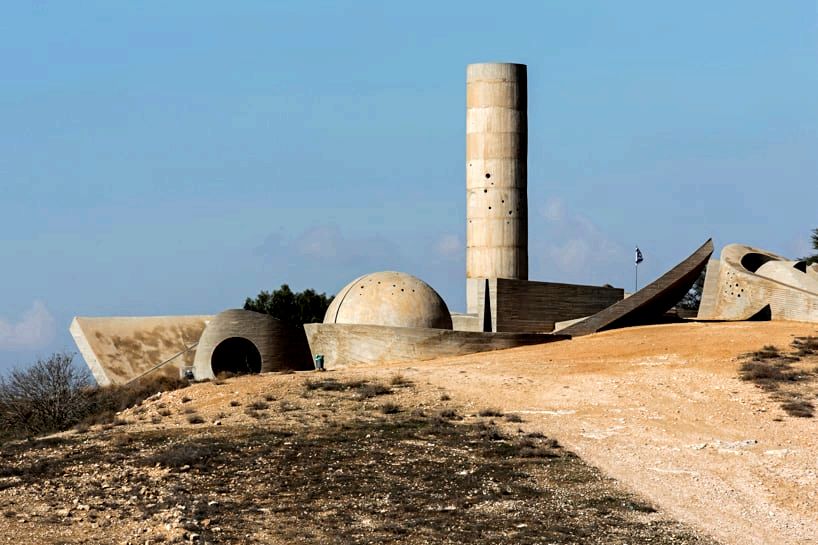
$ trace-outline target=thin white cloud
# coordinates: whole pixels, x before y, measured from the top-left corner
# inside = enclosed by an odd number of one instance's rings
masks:
[[[0,318],[0,349],[37,349],[45,347],[53,340],[56,331],[54,318],[41,301],[34,301],[31,306],[18,321],[11,321]]]
[[[435,249],[439,256],[450,259],[455,259],[464,254],[465,248],[465,244],[459,235],[452,234],[445,234],[438,239]]]
[[[549,278],[553,275],[571,281],[587,281],[591,279],[599,280],[598,271],[605,270],[606,265],[620,262],[626,250],[606,235],[604,231],[586,217],[569,209],[561,199],[552,197],[539,210],[539,217],[544,221],[547,234],[547,241],[542,249],[541,266]]]

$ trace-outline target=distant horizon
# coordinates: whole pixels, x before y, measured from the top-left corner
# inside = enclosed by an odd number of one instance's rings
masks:
[[[358,275],[380,270],[399,270],[420,277],[438,291],[453,312],[465,311],[465,76],[467,64],[500,61],[527,64],[529,90],[529,275],[532,280],[618,286],[632,292],[634,247],[644,252],[638,282],[644,287],[712,236],[718,253],[726,243],[744,243],[796,259],[811,253],[810,233],[818,224],[813,204],[818,200],[818,4],[773,5],[760,1],[661,5],[641,0],[623,5],[583,5],[559,1],[506,12],[485,1],[461,6],[418,1],[411,5],[249,2],[234,7],[206,1],[151,5],[43,2],[8,6],[0,23],[0,54],[5,68],[0,93],[0,143],[6,151],[0,162],[0,246],[5,280],[0,287],[0,374],[56,351],[77,352],[68,330],[72,316],[208,315],[243,305],[245,298],[283,285],[333,294]]]

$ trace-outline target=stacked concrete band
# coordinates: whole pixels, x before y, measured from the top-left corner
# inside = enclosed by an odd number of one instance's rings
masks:
[[[467,69],[467,111],[466,174],[467,196],[467,313],[477,313],[479,308],[478,285],[481,280],[489,278],[528,279],[527,168],[527,70],[526,65],[506,63],[470,64]]]

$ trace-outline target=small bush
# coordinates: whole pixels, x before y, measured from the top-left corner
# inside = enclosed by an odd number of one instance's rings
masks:
[[[162,417],[166,417],[171,415],[172,413],[169,409],[165,408],[158,410],[158,415]]]
[[[382,395],[392,394],[392,390],[388,387],[379,383],[363,383],[355,388],[356,396],[360,399],[367,399]]]
[[[394,374],[390,379],[390,384],[393,386],[407,386],[412,384],[412,382],[401,374]]]
[[[395,414],[400,412],[400,406],[394,403],[390,402],[386,402],[380,406],[380,412],[384,414]]]
[[[807,356],[818,352],[818,337],[809,336],[805,337],[798,337],[793,340],[792,345],[796,350],[796,354],[799,356]]]
[[[264,398],[267,402],[271,402],[275,401],[276,397],[270,394],[268,394],[264,396]]]
[[[441,419],[448,420],[462,420],[462,418],[455,410],[451,409],[444,409],[439,411],[436,416]]]
[[[781,404],[781,406],[789,416],[807,418],[813,418],[815,407],[813,403],[805,400],[793,400]]]
[[[502,417],[503,413],[497,409],[489,408],[480,410],[478,414],[481,417]]]
[[[748,354],[749,357],[754,358],[759,360],[772,359],[782,356],[780,350],[776,347],[772,345],[765,345],[761,350]]]
[[[446,395],[445,393],[441,395],[440,400],[443,401],[447,401],[451,400],[451,398],[447,393]]]
[[[347,385],[340,382],[335,379],[331,379],[311,380],[305,381],[305,386],[308,391],[318,390],[327,391],[339,391],[347,389]]]
[[[502,433],[497,427],[492,424],[485,424],[481,422],[477,425],[477,429],[482,439],[492,441],[500,441],[505,439],[505,437]]]
[[[186,396],[181,399],[181,403],[187,403],[193,400]]]
[[[288,401],[283,401],[279,403],[279,407],[282,412],[288,412],[300,410],[298,406]]]
[[[247,406],[249,410],[259,411],[269,409],[269,406],[266,402],[262,401],[256,401]]]
[[[509,422],[518,423],[523,422],[523,418],[518,415],[519,414],[512,414],[514,413],[505,415],[505,419]]]
[[[239,401],[235,400],[231,400],[229,404],[232,407],[237,407],[241,405],[241,404]]]
[[[205,422],[204,418],[198,414],[194,413],[190,414],[187,418],[188,423],[193,424],[201,424]]]

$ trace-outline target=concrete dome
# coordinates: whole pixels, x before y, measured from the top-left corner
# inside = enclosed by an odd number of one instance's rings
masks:
[[[372,273],[359,277],[339,291],[326,313],[324,323],[374,325],[423,328],[452,329],[451,316],[446,304],[436,291],[423,281],[406,273],[387,271]]]

